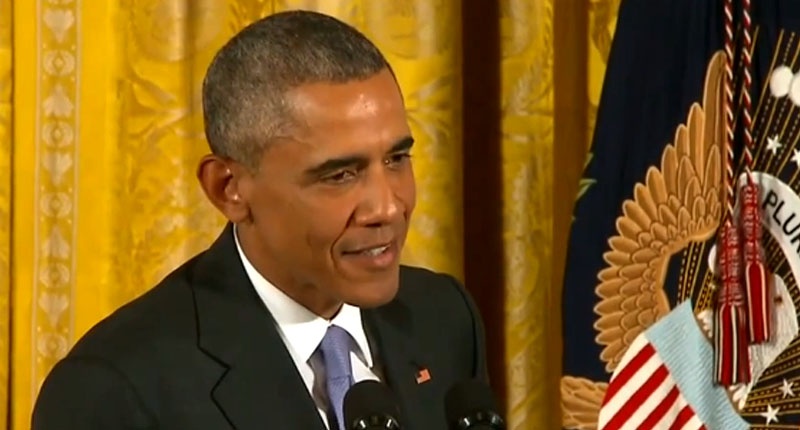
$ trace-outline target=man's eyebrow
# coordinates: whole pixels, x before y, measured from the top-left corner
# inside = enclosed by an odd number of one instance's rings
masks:
[[[390,153],[404,152],[408,151],[413,147],[414,143],[414,139],[410,136],[406,136],[398,141],[397,143],[393,145],[389,152]]]
[[[356,166],[366,166],[369,162],[367,157],[360,155],[353,155],[337,158],[329,159],[321,163],[306,169],[304,173],[305,176],[318,176],[347,167]],[[406,136],[393,145],[388,152],[389,154],[408,151],[413,147],[414,139],[410,136]]]

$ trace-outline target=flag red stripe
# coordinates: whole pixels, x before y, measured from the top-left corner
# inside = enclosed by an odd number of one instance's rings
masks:
[[[668,376],[668,372],[665,366],[662,365],[657,368],[648,379],[624,404],[604,428],[604,430],[615,430],[621,428],[626,422],[654,392]]]
[[[681,411],[673,422],[669,429],[670,430],[681,430],[688,421],[695,415],[694,412],[690,406],[686,405]]]
[[[638,428],[639,430],[654,429],[655,427],[668,411],[674,407],[679,394],[677,386],[674,386],[670,391],[646,419]]]
[[[646,344],[634,357],[619,373],[611,382],[605,395],[603,406],[605,406],[616,394],[636,373],[655,353],[655,349],[650,344]]]

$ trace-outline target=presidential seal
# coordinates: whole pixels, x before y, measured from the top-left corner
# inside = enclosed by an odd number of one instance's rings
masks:
[[[800,341],[798,326],[800,258],[800,102],[800,39],[792,33],[781,33],[752,120],[752,151],[749,162],[726,167],[726,61],[725,51],[715,53],[708,64],[702,99],[690,107],[685,122],[677,127],[673,141],[665,147],[659,165],[652,166],[632,191],[632,198],[623,201],[614,236],[609,238],[604,267],[598,275],[595,328],[597,343],[603,348],[600,357],[611,379],[604,382],[565,375],[561,383],[564,428],[582,429],[737,429],[788,428],[800,421]],[[726,270],[721,263],[726,244],[719,236],[726,222],[743,226],[741,190],[754,183],[753,201],[760,213],[759,256],[766,270],[761,272],[764,301],[750,296],[750,292],[738,298],[749,307],[742,317],[744,338],[735,337],[737,318],[720,318]],[[763,317],[764,338],[753,341],[753,321]],[[743,288],[750,285],[750,266],[742,263]],[[728,202],[726,194],[726,174],[733,178],[730,188],[737,194]],[[678,271],[677,285],[667,285],[670,268]],[[726,357],[720,350],[728,340],[734,342]],[[667,294],[667,286],[677,290],[677,294]]]

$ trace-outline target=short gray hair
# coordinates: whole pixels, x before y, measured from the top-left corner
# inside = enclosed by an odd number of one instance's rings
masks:
[[[265,146],[272,140],[282,135],[295,123],[285,99],[286,92],[300,85],[320,82],[341,83],[368,78],[389,67],[388,63],[377,47],[359,31],[351,26],[330,16],[310,11],[289,11],[270,15],[247,26],[222,47],[210,64],[203,83],[202,98],[206,138],[213,154],[234,160],[254,169]]]

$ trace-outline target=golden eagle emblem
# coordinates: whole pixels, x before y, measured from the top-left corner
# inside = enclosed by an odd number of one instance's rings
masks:
[[[685,123],[678,126],[673,142],[665,147],[659,167],[648,168],[645,181],[635,185],[633,198],[622,203],[622,215],[616,219],[616,235],[608,240],[609,250],[603,255],[607,266],[599,272],[596,292],[600,299],[595,308],[598,318],[593,327],[599,332],[595,340],[604,347],[600,356],[608,372],[613,372],[630,344],[644,331],[670,311],[670,304],[663,287],[670,258],[693,242],[704,242],[713,236],[719,224],[722,211],[722,181],[721,160],[724,137],[724,121],[722,105],[725,53],[719,51],[712,58],[707,68],[702,101],[691,106]],[[563,427],[577,429],[595,429],[607,384],[565,375],[561,382]]]

